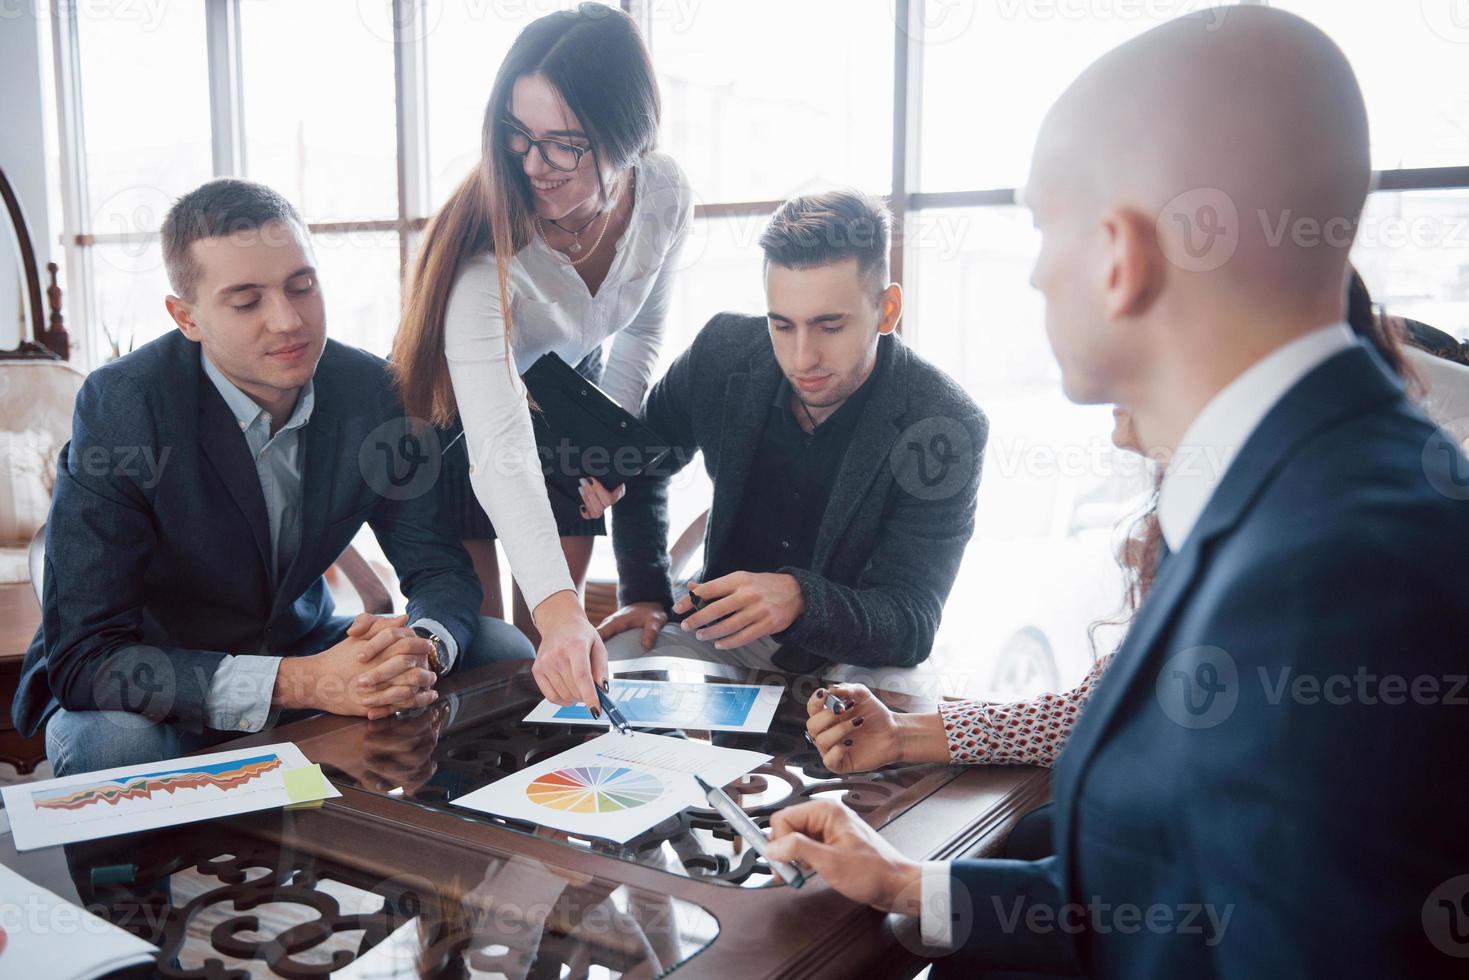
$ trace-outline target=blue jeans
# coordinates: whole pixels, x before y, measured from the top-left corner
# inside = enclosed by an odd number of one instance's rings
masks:
[[[136,713],[113,711],[71,711],[58,707],[46,723],[47,754],[56,777],[169,759],[234,739],[240,733],[209,730],[190,732],[172,724],[152,721]],[[479,629],[469,647],[460,652],[453,673],[511,660],[533,658],[535,649],[521,632],[502,620],[481,616]],[[311,712],[290,712],[303,718]]]

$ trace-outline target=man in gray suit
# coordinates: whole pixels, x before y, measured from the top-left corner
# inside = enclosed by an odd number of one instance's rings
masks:
[[[649,393],[642,416],[673,445],[666,464],[632,480],[612,515],[621,609],[599,627],[612,660],[652,653],[853,679],[920,665],[929,657],[944,605],[972,530],[987,424],[984,414],[952,379],[908,349],[895,332],[902,314],[902,290],[888,278],[890,217],[883,204],[858,192],[840,191],[794,198],[779,208],[759,240],[765,254],[766,316],[717,315]],[[701,452],[715,489],[704,541],[705,567],[676,602],[669,571],[667,497],[669,478]]]

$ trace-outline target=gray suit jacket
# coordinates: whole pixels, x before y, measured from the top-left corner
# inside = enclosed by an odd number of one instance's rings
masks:
[[[912,666],[928,658],[946,599],[974,525],[975,503],[988,427],[984,414],[951,378],[910,351],[895,334],[880,339],[886,346],[820,526],[812,568],[781,568],[800,582],[806,610],[789,629],[773,637],[785,647],[780,663],[792,670],[815,670],[825,661],[868,666]],[[667,497],[669,478],[701,452],[715,491],[705,538],[705,568],[698,581],[733,571],[727,557],[741,500],[771,404],[782,378],[763,318],[727,313],[714,317],[648,395],[642,415],[672,446],[666,462],[629,482],[626,498],[613,508],[613,540],[619,571],[619,601],[673,602],[669,573]]]

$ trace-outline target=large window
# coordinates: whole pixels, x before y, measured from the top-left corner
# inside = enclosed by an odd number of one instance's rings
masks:
[[[479,161],[485,109],[496,72],[519,31],[531,21],[552,11],[574,7],[576,0],[521,0],[517,2],[449,2],[426,6],[416,32],[422,37],[427,59],[429,181],[432,207],[439,207]]]
[[[975,536],[944,620],[936,656],[950,689],[1007,697],[1072,684],[1092,661],[1087,626],[1120,610],[1115,531],[1148,490],[1150,474],[1109,445],[1110,412],[1067,402],[1045,339],[1040,298],[1026,283],[1037,240],[1026,212],[1014,204],[1045,109],[1083,66],[1109,48],[1179,13],[1227,18],[1224,0],[1125,3],[1082,0],[620,0],[646,30],[665,109],[660,145],[689,173],[699,207],[692,237],[679,264],[660,373],[716,311],[763,311],[758,234],[776,200],[807,189],[849,184],[889,198],[903,232],[893,258],[906,292],[905,341],[958,378],[987,412],[992,426]],[[313,229],[333,336],[386,354],[397,324],[401,272],[424,222],[477,162],[484,108],[496,69],[520,28],[574,0],[178,0],[140,17],[89,17],[96,4],[56,4],[63,193],[67,198],[68,286],[91,363],[165,330],[156,228],[170,199],[213,175],[242,174],[276,185],[300,206]],[[1350,57],[1366,93],[1381,189],[1371,196],[1354,258],[1378,300],[1389,310],[1469,336],[1469,27],[1452,0],[1347,5],[1334,0],[1274,0],[1322,25]],[[679,530],[707,504],[710,490],[697,465],[676,489],[671,520]],[[592,574],[611,574],[611,560],[599,552]]]
[[[86,110],[79,119],[85,150],[82,190],[83,229],[98,239],[90,261],[93,324],[78,333],[92,343],[78,354],[94,361],[149,341],[173,327],[162,303],[167,290],[156,232],[172,199],[212,176],[211,139],[203,3],[164,5],[146,16],[122,17],[96,6],[76,5],[76,37],[82,65],[78,95]]]
[[[394,64],[394,43],[385,8],[360,3],[363,15],[344,16],[340,3],[301,3],[296,0],[240,0],[244,153],[247,176],[275,188],[290,199],[310,222],[394,219],[397,213]]]
[[[891,186],[894,25],[890,0],[742,0],[696,4],[651,3],[651,41],[664,107],[663,145],[681,161],[701,199],[708,202],[777,200],[813,186],[850,185],[885,194]]]

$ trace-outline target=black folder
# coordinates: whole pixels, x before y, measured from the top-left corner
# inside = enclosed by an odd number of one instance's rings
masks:
[[[669,444],[641,420],[625,410],[596,385],[585,378],[553,352],[540,357],[521,377],[537,407],[531,412],[541,466],[549,487],[580,504],[579,480],[584,477],[596,478],[610,491],[659,463],[669,453]]]

